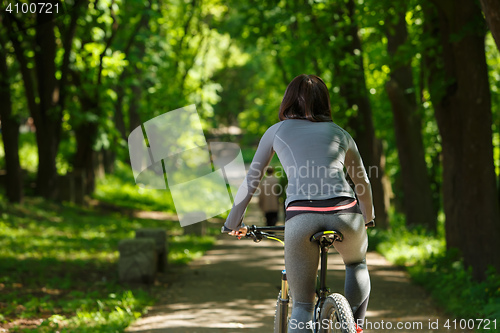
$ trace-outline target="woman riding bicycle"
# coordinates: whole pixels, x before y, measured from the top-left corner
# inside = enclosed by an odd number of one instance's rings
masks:
[[[340,254],[346,266],[345,295],[353,309],[354,317],[358,323],[364,321],[370,290],[370,279],[365,259],[368,243],[365,224],[375,219],[370,184],[355,142],[347,132],[332,121],[330,101],[328,89],[322,79],[314,75],[300,75],[293,79],[287,88],[279,112],[280,122],[270,127],[262,137],[246,177],[236,194],[233,207],[225,223],[225,227],[231,229],[230,236],[244,236],[248,230],[242,223],[245,211],[264,174],[265,169],[276,151],[288,179],[286,206],[285,239],[285,267],[293,304],[290,322],[304,323],[293,327],[302,327],[313,318],[315,287],[319,256],[318,245],[310,242],[311,235],[324,230],[338,230],[344,235],[344,241],[333,243],[336,249]],[[344,168],[354,184],[355,195],[346,179]],[[289,327],[288,332],[306,332]]]

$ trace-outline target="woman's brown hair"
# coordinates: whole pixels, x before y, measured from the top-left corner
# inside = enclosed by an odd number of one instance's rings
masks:
[[[294,119],[306,119],[315,122],[321,122],[332,121],[331,114],[330,98],[327,86],[321,78],[315,75],[307,75],[303,74],[296,77],[291,81],[286,90],[279,111],[279,120]]]

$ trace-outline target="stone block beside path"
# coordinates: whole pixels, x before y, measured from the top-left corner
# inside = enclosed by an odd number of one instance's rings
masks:
[[[201,221],[185,226],[183,226],[184,230],[184,234],[193,234],[199,236],[205,236],[207,232],[207,227],[206,214],[203,212],[192,212],[185,215],[185,219],[188,220],[197,221]]]
[[[150,284],[154,282],[157,266],[157,260],[156,245],[154,239],[148,238],[138,238],[134,239],[127,239],[121,240],[118,246],[120,255],[118,271],[119,269],[119,278],[120,282],[131,283],[146,283]]]
[[[167,262],[168,253],[167,234],[165,229],[159,228],[144,228],[136,230],[135,235],[136,239],[154,239],[157,256],[157,262],[156,267],[159,272],[165,272],[168,261]]]

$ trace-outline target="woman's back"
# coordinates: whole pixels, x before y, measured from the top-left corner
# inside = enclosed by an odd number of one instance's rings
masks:
[[[287,203],[296,200],[313,199],[318,200],[343,196],[354,197],[354,193],[346,181],[343,169],[347,151],[350,149],[352,139],[348,133],[333,122],[312,122],[307,120],[291,119],[280,122],[272,127],[268,131],[274,131],[273,148],[282,164],[288,178],[287,197]]]
[[[353,192],[346,180],[343,169],[345,167],[354,184],[360,207],[367,222],[374,218],[371,189],[362,161],[354,141],[348,133],[333,122],[316,122],[298,119],[286,119],[270,127],[263,136],[251,164],[245,180],[238,191],[234,201],[234,205],[226,221],[226,227],[233,229],[240,224],[247,206],[253,194],[261,181],[265,168],[269,163],[274,153],[276,152],[285,170],[288,180],[285,207],[292,201],[301,200],[320,200],[341,197],[355,197]]]

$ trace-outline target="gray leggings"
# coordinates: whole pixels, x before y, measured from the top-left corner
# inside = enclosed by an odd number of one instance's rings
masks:
[[[334,247],[340,254],[345,264],[346,269],[345,288],[344,294],[352,307],[355,314],[355,319],[364,319],[370,288],[370,279],[365,259],[368,241],[362,214],[349,213],[325,214],[306,213],[295,216],[285,223],[285,266],[291,295],[293,303],[293,308],[288,333],[311,332],[306,329],[300,329],[312,318],[314,303],[316,279],[319,260],[319,248],[317,244],[310,242],[310,238],[314,233],[325,230],[336,230],[341,232],[344,237],[343,242],[334,242]]]

